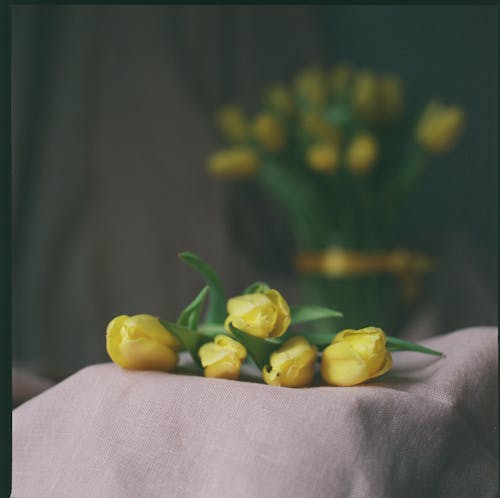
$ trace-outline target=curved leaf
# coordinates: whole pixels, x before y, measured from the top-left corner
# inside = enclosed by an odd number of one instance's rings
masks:
[[[198,328],[197,330],[204,334],[212,336],[212,337],[218,334],[226,334],[227,332],[222,324],[208,323],[204,323],[206,324],[199,324]]]
[[[248,286],[243,292],[243,295],[261,292],[264,292],[270,289],[270,287],[266,282],[260,281],[256,281]]]
[[[209,291],[209,287],[205,286],[195,298],[181,313],[177,321],[177,325],[186,326],[191,329],[196,329],[201,311],[207,295]]]
[[[295,325],[300,323],[304,323],[321,319],[332,318],[339,318],[344,316],[341,312],[328,308],[320,306],[312,306],[306,305],[304,306],[298,306],[292,307],[291,312],[291,325]]]
[[[431,355],[440,356],[444,356],[444,354],[435,350],[416,344],[412,342],[388,336],[386,342],[388,349],[392,349],[395,351],[411,351],[418,352]]]
[[[386,345],[388,350],[392,352],[399,351],[410,351],[439,356],[444,356],[442,353],[423,346],[421,346],[412,342],[392,337],[393,336],[386,336]],[[310,343],[316,346],[321,350],[325,349],[331,342],[337,333],[319,332],[306,333],[302,332],[301,335],[304,335]]]
[[[178,255],[182,261],[196,270],[202,275],[206,283],[210,289],[210,301],[208,307],[206,318],[207,322],[223,322],[226,316],[226,299],[224,289],[221,281],[214,269],[208,264],[195,254],[190,252],[182,252]]]
[[[265,366],[269,364],[269,360],[271,353],[281,345],[276,342],[271,342],[248,334],[237,329],[230,324],[230,328],[233,334],[236,338],[246,349],[249,355],[260,370],[262,370]]]
[[[178,339],[189,352],[197,365],[202,368],[201,362],[198,353],[199,348],[205,343],[213,340],[210,336],[177,324],[176,324],[160,319],[161,324]]]

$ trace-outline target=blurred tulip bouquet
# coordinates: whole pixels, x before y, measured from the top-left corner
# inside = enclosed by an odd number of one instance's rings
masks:
[[[399,246],[398,235],[411,196],[418,187],[432,157],[447,152],[456,142],[464,126],[464,113],[459,107],[432,100],[421,110],[411,109],[404,97],[401,79],[392,74],[381,75],[339,64],[329,72],[318,69],[308,69],[298,74],[291,85],[275,84],[264,92],[261,109],[251,119],[235,104],[222,109],[217,116],[217,124],[227,146],[209,157],[208,170],[215,177],[233,182],[231,190],[237,191],[240,199],[245,199],[241,181],[256,188],[280,210],[291,235],[290,244],[279,245],[285,234],[279,220],[271,227],[274,217],[255,194],[236,204],[244,202],[240,218],[232,224],[242,249],[255,255],[277,255],[271,266],[277,267],[284,258],[290,260],[290,267],[300,275],[304,295],[322,304],[333,302],[342,307],[349,321],[340,322],[349,326],[359,325],[367,320],[387,324],[386,310],[396,301],[411,303],[419,292],[419,277],[432,267],[429,259]],[[252,217],[261,234],[237,228]]]
[[[316,374],[316,363],[320,362],[319,373],[327,384],[339,386],[353,386],[383,375],[392,367],[391,351],[407,350],[436,355],[441,353],[410,342],[388,336],[379,328],[370,326],[359,330],[345,330],[339,333],[296,332],[289,329],[322,319],[343,317],[339,311],[319,306],[297,306],[291,308],[281,293],[264,282],[256,282],[247,287],[240,295],[227,300],[222,283],[214,269],[193,253],[185,252],[180,254],[180,259],[199,272],[207,283],[195,298],[180,314],[176,322],[171,322],[146,314],[132,316],[122,315],[111,320],[106,330],[106,348],[111,359],[124,369],[173,371],[178,367],[180,349],[188,350],[196,366],[207,377],[233,379],[239,379],[242,363],[249,357],[258,368],[266,384],[287,387],[305,387],[312,383]],[[199,321],[208,296],[209,300],[204,321]]]

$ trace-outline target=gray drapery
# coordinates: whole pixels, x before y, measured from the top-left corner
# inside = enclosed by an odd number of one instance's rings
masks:
[[[107,322],[115,315],[144,312],[173,318],[201,286],[201,278],[177,260],[177,253],[187,249],[197,252],[219,269],[230,290],[236,292],[245,282],[246,267],[233,252],[223,225],[224,187],[204,174],[205,158],[218,144],[212,121],[214,109],[229,97],[251,104],[264,84],[313,60],[320,61],[321,51],[316,34],[313,8],[304,7],[72,7],[14,7],[13,12],[13,99],[14,287],[13,324],[14,357],[49,375],[60,377],[89,363],[106,360],[104,333]]]
[[[188,249],[199,253],[219,270],[231,293],[263,275],[237,255],[228,237],[224,220],[227,189],[204,173],[205,156],[219,145],[212,121],[213,112],[223,101],[238,100],[251,110],[262,86],[276,79],[285,80],[304,65],[328,62],[332,53],[377,59],[373,35],[382,21],[387,23],[386,47],[391,36],[399,36],[420,10],[384,17],[388,12],[371,8],[283,6],[177,6],[51,7],[17,6],[12,9],[12,83],[14,260],[13,319],[14,359],[57,379],[88,364],[107,360],[104,345],[105,324],[115,315],[144,312],[173,318],[201,286],[201,279],[177,260],[177,252]],[[445,264],[440,265],[421,309],[408,326],[408,336],[417,338],[464,326],[496,323],[495,263],[469,236],[460,234],[428,244]],[[484,107],[480,114],[472,117],[472,137],[463,157],[453,156],[459,167],[470,167],[475,156],[485,163],[489,173],[473,184],[482,190],[474,193],[479,199],[490,184],[494,153],[479,155],[497,136],[490,126],[482,138],[477,132],[493,91],[479,79],[470,106]],[[427,11],[419,17],[423,30],[411,43],[418,47],[440,19],[445,19],[446,11]],[[435,189],[455,189],[442,173],[417,201],[412,223]],[[271,282],[286,289],[293,299],[296,291],[291,280],[284,278]],[[489,189],[481,206],[496,205]],[[441,53],[429,65],[437,75]],[[475,80],[464,71],[454,77],[467,77],[473,86]],[[450,81],[441,78],[443,95]],[[358,29],[356,37],[348,38],[352,29]],[[494,123],[494,104],[488,118]],[[477,26],[486,32],[490,24]],[[465,54],[470,62],[476,53]],[[461,94],[451,96],[460,103]]]

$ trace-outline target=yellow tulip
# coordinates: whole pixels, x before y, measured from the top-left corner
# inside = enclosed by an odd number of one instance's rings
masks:
[[[315,111],[311,111],[301,115],[301,126],[306,133],[312,137],[322,141],[334,144],[339,144],[341,140],[341,135],[337,128],[328,122]]]
[[[372,378],[380,376],[388,371],[392,366],[392,358],[390,353],[386,348],[386,335],[380,328],[368,327],[358,330],[347,329],[336,335],[329,346],[323,352],[321,367],[321,375],[328,384],[339,386],[350,386],[362,383]]]
[[[293,101],[289,93],[284,85],[280,84],[275,84],[268,89],[266,96],[267,101],[269,102],[270,106],[281,114],[288,115],[292,114],[294,110],[294,106]]]
[[[271,354],[270,361],[270,365],[263,368],[262,372],[265,383],[271,385],[287,387],[302,387],[306,386],[312,382],[314,375],[314,366],[317,355],[317,348],[313,346],[303,337],[297,336],[286,341],[281,347]]]
[[[106,349],[113,362],[126,369],[141,370],[151,370],[174,371],[178,362],[178,352],[181,346],[178,340],[162,325],[157,317],[145,314],[132,316],[122,315],[115,318],[108,324],[106,331]]]
[[[216,122],[219,129],[225,137],[227,139],[234,142],[240,142],[244,140],[248,137],[248,125],[247,120],[243,111],[239,106],[226,106],[217,113],[216,118]]]
[[[437,154],[446,152],[455,144],[464,127],[465,121],[465,115],[462,109],[456,106],[446,106],[437,101],[431,101],[426,107],[422,116],[417,124],[416,137],[419,144],[428,151]]]
[[[401,115],[403,108],[403,90],[401,80],[396,76],[386,76],[380,80],[380,94],[385,119],[392,121],[396,119]]]
[[[233,180],[246,179],[256,174],[260,164],[259,158],[255,152],[248,148],[242,147],[237,147],[220,151],[213,154],[210,158],[208,164],[208,171],[215,176],[224,179]]]
[[[339,64],[332,69],[330,73],[330,84],[334,92],[337,92],[345,90],[348,84],[352,74],[351,67],[347,64]]]
[[[357,75],[354,81],[352,92],[352,100],[355,110],[362,116],[369,121],[373,122],[380,116],[380,104],[378,96],[378,82],[376,76],[370,72],[366,71],[360,71]]]
[[[348,167],[351,172],[357,175],[363,175],[369,172],[373,168],[378,156],[378,144],[375,138],[371,134],[365,133],[361,133],[352,140],[348,147],[346,155],[346,162]]]
[[[229,326],[230,322],[236,328],[251,335],[263,338],[274,337],[278,337],[284,334],[290,325],[291,319],[291,314],[289,306],[281,294],[277,290],[271,289],[261,293],[257,293],[242,295],[228,299],[227,306],[228,315],[225,321],[225,327],[228,332],[231,333]]]
[[[311,68],[303,71],[298,74],[294,81],[295,90],[298,96],[310,104],[316,106],[324,104],[327,98],[327,86],[325,76],[321,70],[316,68]]]
[[[270,113],[266,112],[261,112],[256,118],[254,122],[253,129],[254,135],[259,143],[265,148],[270,151],[278,151],[284,148],[285,142],[284,132],[278,120]]]
[[[307,162],[311,169],[321,172],[331,172],[336,169],[339,161],[339,149],[337,145],[326,143],[320,143],[310,147],[307,152]]]
[[[229,337],[224,335],[216,335],[213,342],[206,343],[200,348],[198,353],[203,367],[205,376],[215,378],[238,379],[240,374],[241,364],[246,357],[246,349],[240,343]]]

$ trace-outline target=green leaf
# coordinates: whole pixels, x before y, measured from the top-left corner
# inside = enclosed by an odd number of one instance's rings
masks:
[[[227,333],[223,325],[222,324],[210,323],[206,323],[204,324],[200,324],[198,327],[198,331],[199,331],[207,335],[214,336],[218,334],[225,334]]]
[[[388,336],[387,335],[386,343],[388,348],[393,349],[396,351],[411,351],[418,352],[431,355],[440,356],[444,356],[444,354],[440,352],[431,349],[408,341]]]
[[[223,286],[215,270],[198,256],[196,254],[189,252],[183,252],[179,254],[179,258],[188,265],[199,272],[203,277],[210,290],[210,301],[208,307],[206,318],[207,322],[223,322],[226,316],[226,299]]]
[[[271,353],[281,345],[276,342],[271,342],[248,334],[237,329],[230,324],[230,329],[235,337],[246,349],[249,355],[260,370],[269,364],[269,360]]]
[[[386,341],[386,346],[389,351],[410,351],[439,356],[443,356],[443,353],[419,345],[408,341],[392,337],[393,336],[387,336]],[[305,333],[303,332],[299,335],[303,335],[312,344],[316,346],[321,350],[327,347],[332,341],[336,334],[337,333],[319,332]],[[292,332],[291,335],[298,335]]]
[[[243,292],[243,295],[261,292],[264,292],[270,289],[270,287],[266,282],[260,281],[256,281],[248,286]]]
[[[298,306],[292,307],[291,312],[291,325],[295,325],[301,323],[322,319],[331,318],[336,318],[343,317],[343,314],[340,312],[329,308],[318,306],[309,306]]]
[[[213,339],[210,336],[188,328],[183,326],[159,319],[162,325],[178,339],[189,352],[197,365],[202,368],[201,362],[198,353],[199,348],[205,343],[209,342]]]
[[[177,320],[177,324],[183,326],[187,326],[191,329],[196,329],[201,311],[207,295],[209,291],[209,287],[205,286],[195,298],[182,312]]]

